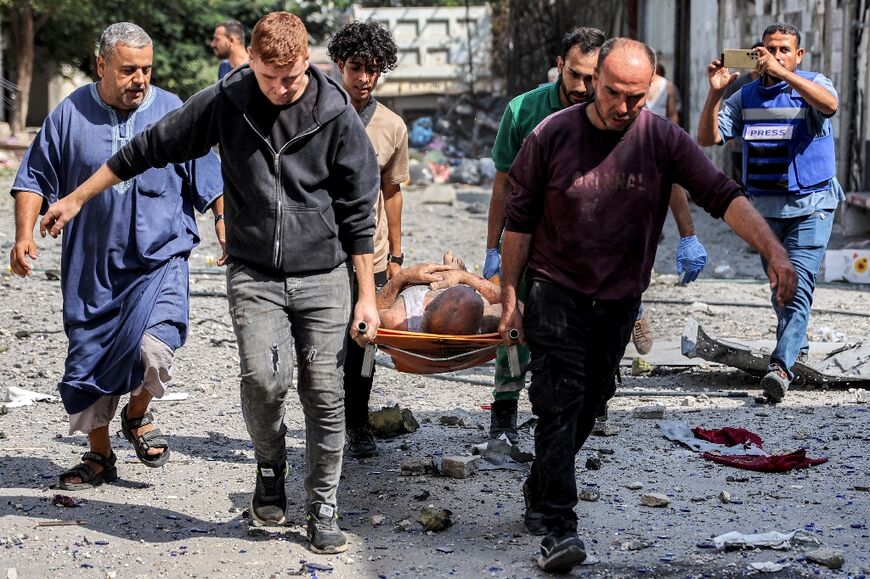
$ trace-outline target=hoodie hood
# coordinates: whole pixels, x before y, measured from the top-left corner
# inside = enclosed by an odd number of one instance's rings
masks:
[[[349,97],[337,82],[323,73],[317,66],[309,65],[307,71],[310,76],[310,82],[318,82],[318,95],[314,110],[315,121],[319,124],[324,124],[337,117],[344,111],[350,102]],[[233,106],[243,113],[247,112],[255,92],[260,90],[254,72],[247,63],[230,72],[219,82],[220,90],[227,98]]]

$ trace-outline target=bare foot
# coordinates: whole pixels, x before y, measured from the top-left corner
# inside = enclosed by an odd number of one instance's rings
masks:
[[[443,257],[443,264],[451,267],[455,269],[466,270],[464,262],[458,257],[453,254],[452,251],[447,251]]]

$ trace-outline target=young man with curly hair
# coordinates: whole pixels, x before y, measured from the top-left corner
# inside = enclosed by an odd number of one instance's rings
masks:
[[[376,152],[380,174],[380,189],[375,209],[376,231],[374,241],[374,284],[378,289],[400,272],[404,257],[401,245],[401,217],[403,202],[401,183],[408,179],[408,133],[403,119],[376,100],[372,94],[381,74],[395,68],[397,61],[397,47],[389,31],[374,22],[355,21],[343,26],[328,44],[328,54],[337,64],[342,77],[342,85],[366,128],[366,132]],[[355,343],[349,341],[344,370],[345,406],[348,452],[350,456],[362,458],[376,454],[377,448],[372,434],[368,427],[368,404],[374,378],[361,376],[364,350]]]

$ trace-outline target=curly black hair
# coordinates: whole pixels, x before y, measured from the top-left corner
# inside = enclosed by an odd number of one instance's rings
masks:
[[[354,21],[343,26],[331,39],[327,49],[329,57],[335,62],[344,61],[354,56],[362,58],[368,63],[373,64],[379,68],[381,73],[394,69],[397,64],[397,46],[390,32],[375,21],[362,22]]]

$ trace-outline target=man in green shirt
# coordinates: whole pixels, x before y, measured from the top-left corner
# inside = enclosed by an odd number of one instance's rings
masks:
[[[512,189],[507,174],[526,137],[546,117],[569,106],[586,102],[593,98],[592,76],[597,62],[599,49],[606,40],[604,33],[597,28],[579,27],[563,37],[561,54],[555,58],[559,75],[556,82],[545,84],[512,99],[504,112],[492,152],[496,170],[488,216],[486,257],[482,274],[487,280],[500,273],[500,240],[504,229],[506,200]],[[525,384],[525,376],[510,377],[507,349],[500,347],[496,359],[494,400],[491,415],[490,438],[497,438],[503,433],[513,442],[518,441],[517,422],[517,410],[519,395]],[[670,208],[681,236],[680,246],[677,252],[677,272],[684,273],[683,284],[693,281],[706,263],[706,252],[696,237],[685,193],[678,189],[671,197]],[[632,337],[640,354],[646,354],[652,346],[652,331],[641,307]],[[521,365],[525,367],[530,357],[527,346],[519,345],[518,350]],[[520,282],[520,300],[525,296],[525,283]]]

